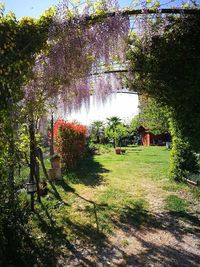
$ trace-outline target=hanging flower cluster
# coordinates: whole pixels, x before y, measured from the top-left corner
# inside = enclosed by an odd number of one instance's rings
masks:
[[[84,156],[85,152],[86,138],[86,134],[87,130],[85,126],[71,122],[67,122],[62,119],[58,119],[55,123],[54,125],[55,147],[55,151],[61,155],[64,166],[67,170],[75,168],[79,160]]]
[[[32,92],[37,92],[39,88],[43,88],[40,94],[45,94],[45,99],[56,98],[58,102],[64,103],[69,111],[73,109],[78,109],[83,102],[89,102],[90,95],[95,94],[100,101],[108,92],[119,89],[121,87],[119,75],[103,74],[107,67],[116,62],[125,62],[125,55],[129,26],[129,20],[128,16],[121,15],[118,8],[117,1],[109,0],[102,0],[97,3],[88,3],[83,7],[75,7],[68,1],[63,1],[58,7],[52,23],[49,29],[49,37],[48,42],[49,50],[38,58],[34,70],[35,75],[33,81],[28,85],[31,89],[29,96],[33,96]],[[107,16],[106,14],[111,11],[115,11],[115,16]]]

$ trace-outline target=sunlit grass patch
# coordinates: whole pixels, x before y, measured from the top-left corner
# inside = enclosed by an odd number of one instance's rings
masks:
[[[42,204],[37,203],[36,208],[36,213],[33,217],[31,223],[32,233],[38,243],[49,246],[55,246],[59,251],[64,242],[71,242],[75,245],[77,241],[83,245],[94,244],[98,240],[106,240],[109,238],[114,238],[117,233],[142,230],[147,231],[154,229],[162,229],[163,225],[162,216],[160,217],[161,212],[167,221],[171,217],[199,223],[188,211],[191,205],[190,198],[192,198],[192,194],[198,196],[198,191],[195,191],[186,184],[177,183],[169,178],[168,174],[169,164],[169,152],[162,147],[131,147],[126,149],[125,155],[116,155],[114,149],[107,151],[103,154],[88,157],[82,160],[77,169],[72,172],[65,174],[63,181],[48,182],[48,195],[42,198]],[[125,235],[121,244],[125,249],[129,244],[128,237]],[[181,198],[181,193],[183,193],[186,200]],[[27,200],[24,197],[24,204]]]
[[[200,200],[200,187],[196,188],[198,187],[192,189],[192,193],[195,198]]]
[[[165,208],[170,211],[175,212],[186,212],[189,205],[188,201],[179,197],[175,195],[172,195],[168,196],[165,200]]]

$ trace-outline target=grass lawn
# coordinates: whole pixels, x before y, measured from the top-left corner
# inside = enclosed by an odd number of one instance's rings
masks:
[[[79,165],[78,170],[65,176],[63,182],[49,183],[49,195],[41,199],[42,203],[36,205],[36,213],[30,218],[29,225],[38,251],[34,253],[40,266],[197,266],[200,262],[200,254],[199,250],[200,236],[199,212],[200,204],[200,189],[192,188],[184,184],[178,184],[168,178],[169,164],[169,152],[163,147],[129,147],[124,155],[116,155],[112,149],[108,150],[105,154],[88,157]]]

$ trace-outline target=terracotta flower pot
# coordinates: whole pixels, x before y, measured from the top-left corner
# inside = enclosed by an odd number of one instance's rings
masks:
[[[115,150],[116,154],[120,154],[120,155],[125,153],[125,149],[117,148]]]
[[[117,154],[121,154],[121,149],[119,148],[115,148],[116,155]]]

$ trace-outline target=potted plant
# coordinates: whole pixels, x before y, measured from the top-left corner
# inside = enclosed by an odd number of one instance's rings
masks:
[[[117,148],[119,147],[115,148],[116,155],[117,154],[121,154],[121,148]]]
[[[115,148],[116,155],[117,154],[121,154],[119,155],[124,154],[125,154],[125,152],[126,150],[121,148],[120,146],[120,148],[119,147]]]

